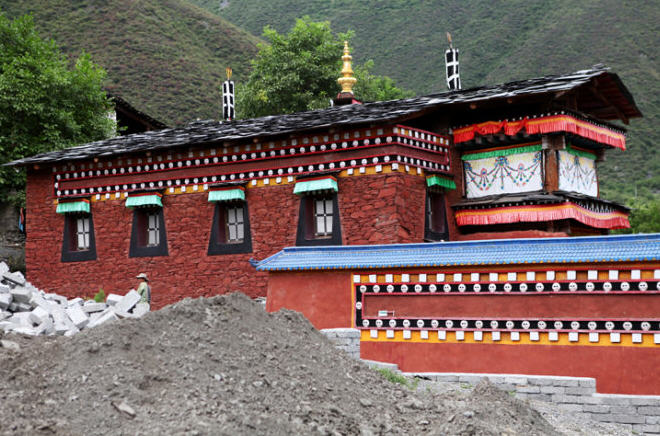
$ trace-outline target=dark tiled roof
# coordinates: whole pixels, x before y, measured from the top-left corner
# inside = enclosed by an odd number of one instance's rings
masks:
[[[631,210],[627,207],[615,202],[577,193],[562,191],[556,191],[549,193],[539,191],[535,192],[508,194],[504,194],[472,199],[467,199],[452,205],[452,208],[459,209],[493,207],[502,207],[511,205],[534,204],[549,204],[562,203],[568,200],[577,201],[585,201],[609,206],[626,211]]]
[[[50,152],[14,161],[8,165],[21,165],[97,158],[108,158],[113,156],[139,152],[170,149],[175,147],[213,142],[271,136],[314,129],[334,127],[344,127],[361,124],[402,120],[424,110],[445,105],[550,93],[577,88],[597,77],[617,77],[602,65],[565,75],[548,76],[496,85],[439,93],[416,98],[340,106],[319,110],[227,122],[199,121],[180,128],[173,128],[118,137],[91,143],[59,151]]]
[[[556,263],[583,263],[641,261],[657,261],[660,257],[660,234],[642,234],[587,237],[517,239],[477,241],[443,242],[436,243],[359,246],[294,247],[287,248],[256,264],[259,271],[398,268],[472,265],[521,264]]]

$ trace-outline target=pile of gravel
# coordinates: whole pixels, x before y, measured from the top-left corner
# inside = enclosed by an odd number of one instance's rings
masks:
[[[338,351],[298,313],[287,311],[270,314],[241,294],[209,298],[187,299],[139,318],[113,321],[70,337],[24,337],[12,334],[4,337],[20,344],[19,352],[0,347],[0,434],[116,435],[307,434],[347,435],[352,434],[552,435],[558,433],[538,412],[487,383],[477,386],[472,394],[439,393],[428,389],[412,390],[407,386],[389,381],[379,373]]]

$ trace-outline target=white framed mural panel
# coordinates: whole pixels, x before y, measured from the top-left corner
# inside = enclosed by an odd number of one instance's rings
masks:
[[[574,192],[594,197],[598,197],[598,186],[595,160],[584,156],[580,156],[566,151],[562,150],[558,152],[559,160],[559,189],[568,192]]]
[[[475,198],[493,195],[538,191],[543,188],[543,154],[541,150],[533,152],[529,152],[495,156],[478,159],[463,160],[466,192],[466,198]]]

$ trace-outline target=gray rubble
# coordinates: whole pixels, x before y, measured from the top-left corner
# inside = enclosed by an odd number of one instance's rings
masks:
[[[54,335],[71,336],[87,328],[92,328],[112,320],[141,317],[150,310],[149,304],[140,302],[140,296],[135,290],[131,290],[125,295],[109,294],[105,302],[101,303],[76,297],[72,299],[53,293],[46,293],[31,285],[20,272],[10,272],[8,267],[4,262],[0,262],[0,330],[6,333],[11,332],[34,336],[41,335]]]

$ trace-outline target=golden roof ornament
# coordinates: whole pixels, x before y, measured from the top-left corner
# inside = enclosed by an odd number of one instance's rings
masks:
[[[342,88],[341,93],[348,93],[353,94],[353,87],[358,80],[353,76],[353,72],[351,63],[352,57],[349,52],[348,41],[344,41],[344,49],[342,58],[343,62],[343,67],[341,72],[342,76],[337,81]]]

